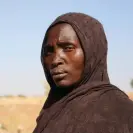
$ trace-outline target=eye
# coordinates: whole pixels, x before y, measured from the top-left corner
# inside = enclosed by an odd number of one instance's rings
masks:
[[[47,46],[43,48],[43,54],[44,56],[48,56],[52,54],[54,51],[53,47]]]
[[[64,50],[67,51],[72,51],[75,47],[72,45],[66,45],[65,47],[64,45]]]

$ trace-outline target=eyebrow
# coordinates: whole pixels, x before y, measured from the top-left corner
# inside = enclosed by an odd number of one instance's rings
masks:
[[[58,44],[56,45],[61,46],[72,45],[77,46],[75,44],[71,42],[60,41],[56,43]],[[53,47],[55,45],[53,45],[46,43],[43,48]]]
[[[68,45],[72,45],[76,46],[74,43],[70,42],[66,41],[68,42],[63,41],[65,42],[61,41],[63,42],[58,42],[57,45],[61,46],[65,45],[64,46]]]

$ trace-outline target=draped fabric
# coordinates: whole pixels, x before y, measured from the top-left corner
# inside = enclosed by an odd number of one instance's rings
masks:
[[[108,76],[107,67],[107,53],[108,49],[107,44],[108,44],[104,30],[102,25],[99,21],[92,17],[82,13],[67,13],[60,16],[51,24],[47,30],[43,41],[41,53],[41,60],[46,78],[51,88],[47,99],[37,119],[37,125],[32,133],[133,133],[133,102],[129,99],[127,95],[117,87],[111,84]],[[85,56],[85,67],[82,75],[81,80],[77,85],[69,89],[70,91],[57,88],[52,79],[49,72],[45,67],[43,60],[43,56],[44,46],[48,36],[47,34],[49,29],[60,23],[67,23],[71,25],[75,31],[78,37]]]

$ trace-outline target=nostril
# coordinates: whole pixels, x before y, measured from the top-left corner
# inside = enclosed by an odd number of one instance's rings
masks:
[[[58,61],[53,61],[51,65],[51,68],[54,68],[62,64],[62,61],[60,60]]]

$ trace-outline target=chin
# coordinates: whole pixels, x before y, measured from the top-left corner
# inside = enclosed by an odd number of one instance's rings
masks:
[[[69,81],[63,80],[59,81],[56,81],[55,83],[57,87],[62,88],[67,88],[73,85],[73,83]]]
[[[70,81],[66,80],[60,80],[62,81],[55,82],[56,86],[61,89],[69,89],[67,90],[71,89],[75,88],[73,87],[75,86],[79,83],[77,82],[73,82],[69,80]]]

